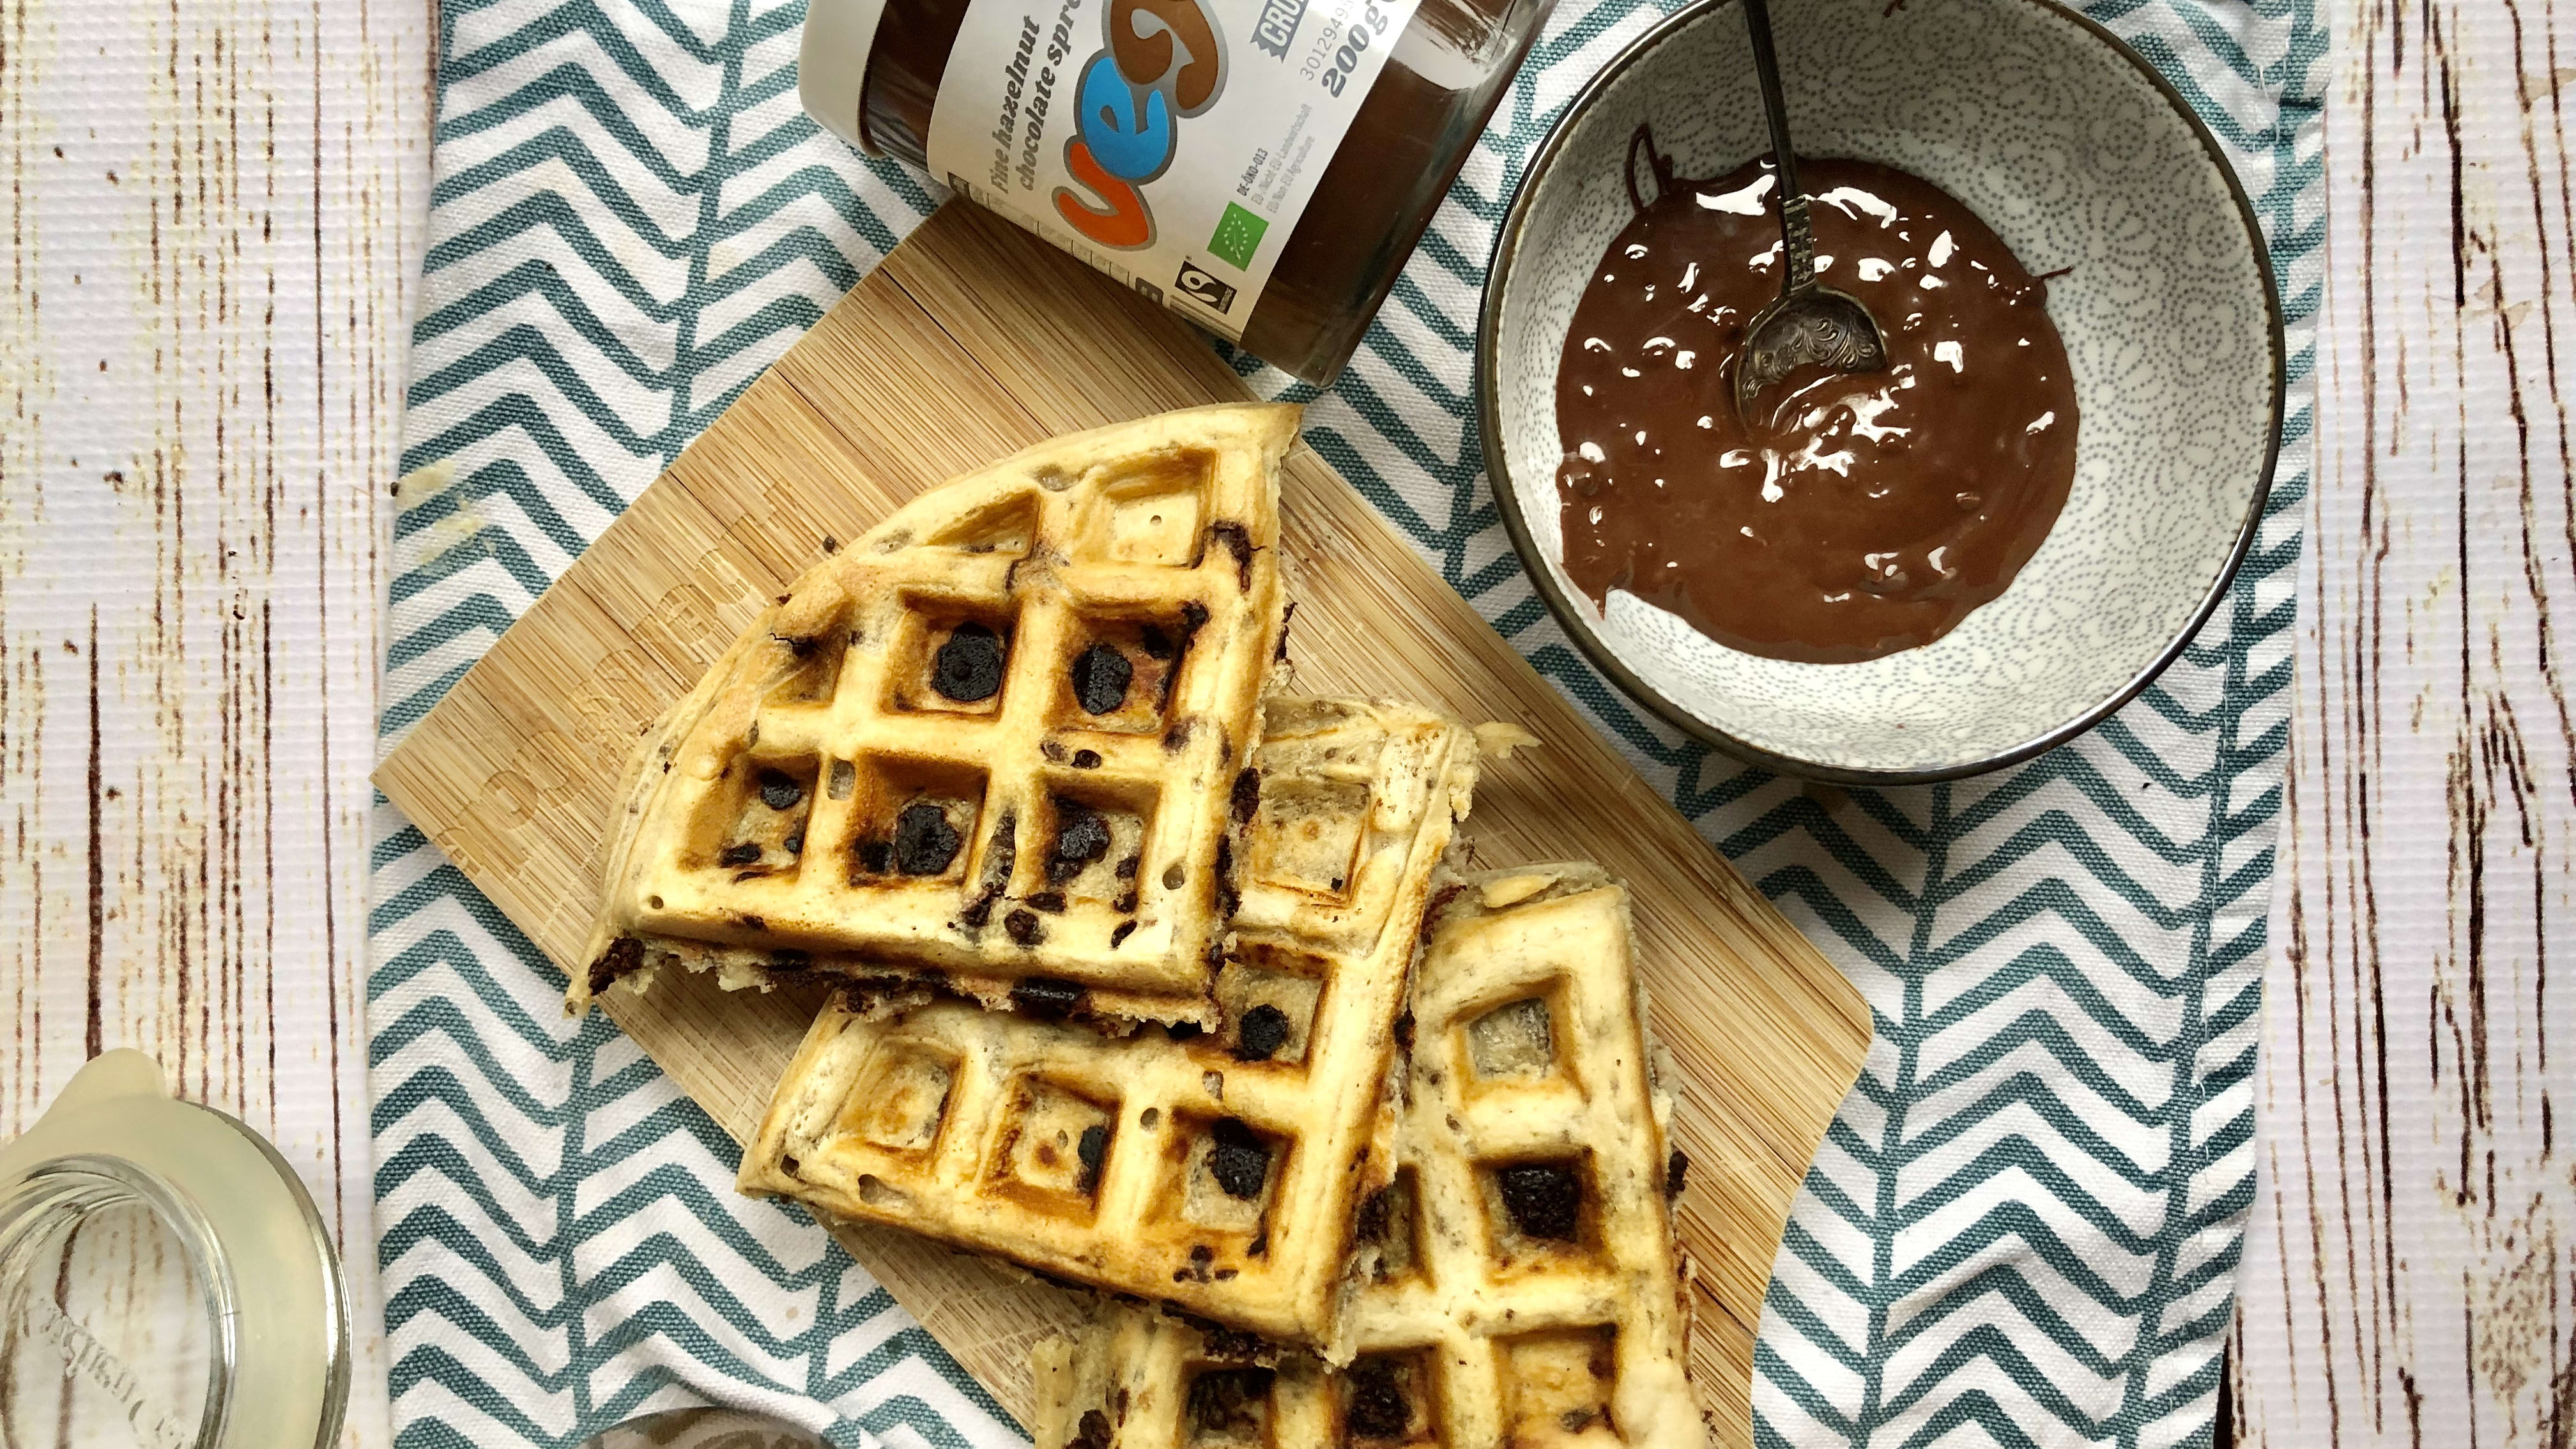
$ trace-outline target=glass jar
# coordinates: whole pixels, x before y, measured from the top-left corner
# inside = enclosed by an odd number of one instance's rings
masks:
[[[1549,0],[811,0],[800,57],[800,93],[807,111],[862,150],[902,158],[1267,361],[1317,386],[1330,384],[1354,352],[1544,21]],[[1233,114],[1215,109],[1230,90]]]
[[[168,1097],[157,1064],[138,1052],[116,1050],[87,1063],[33,1128],[0,1150],[0,1445],[29,1449],[132,1445],[139,1449],[282,1449],[332,1444],[339,1434],[351,1366],[348,1310],[339,1259],[313,1203],[282,1156],[252,1129],[228,1115]]]

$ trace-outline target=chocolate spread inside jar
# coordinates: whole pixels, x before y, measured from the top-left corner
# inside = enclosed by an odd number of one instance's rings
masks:
[[[1632,153],[1650,157],[1657,191],[1609,246],[1578,304],[1559,367],[1561,521],[1566,573],[1599,604],[1616,588],[1670,611],[1722,645],[1765,657],[1813,663],[1861,662],[1934,642],[2007,588],[2047,535],[2068,495],[2076,459],[2077,405],[2063,344],[2045,312],[2046,289],[1964,205],[1923,180],[1871,162],[1802,158],[1821,282],[1857,297],[1878,321],[1888,347],[1886,372],[1854,375],[1795,374],[1761,399],[1750,424],[1735,412],[1731,375],[1747,322],[1779,296],[1782,249],[1768,158],[1711,181],[1678,180],[1642,131]]]
[[[1238,324],[1243,349],[1313,385],[1330,385],[1355,352],[1544,22],[1553,0],[1418,0],[1406,21],[1373,44],[1392,48],[1338,141],[1314,159],[1321,171],[1312,199],[1277,238],[1275,269]],[[927,167],[938,98],[973,0],[813,0],[809,15],[831,17],[835,35],[856,24],[870,35],[858,97],[817,94],[810,74],[800,81],[806,104],[825,125],[866,148]],[[1292,40],[1273,50],[1249,27],[1208,16],[1210,36],[1236,47],[1239,75],[1260,76],[1300,55],[1316,28],[1302,19],[1321,4],[1224,0],[1224,7],[1284,20]],[[1138,34],[1168,29],[1181,0],[1143,0]],[[1161,275],[1126,279],[1141,293],[1170,304],[1173,287]],[[1088,247],[1080,254],[1117,272],[1134,260],[1128,254]],[[1208,319],[1175,307],[1204,326]],[[810,18],[807,46],[817,43]]]

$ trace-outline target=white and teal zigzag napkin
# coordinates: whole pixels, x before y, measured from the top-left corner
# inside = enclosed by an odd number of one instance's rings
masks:
[[[2095,733],[2024,768],[1923,790],[1811,792],[1679,742],[1590,673],[1533,597],[1489,502],[1470,413],[1469,355],[1485,257],[1524,160],[1578,85],[1680,0],[1566,0],[1342,384],[1322,395],[1255,372],[1265,392],[1308,398],[1311,441],[1859,983],[1877,1014],[1878,1043],[1797,1203],[1760,1326],[1755,1404],[1764,1445],[2178,1444],[2207,1434],[2254,1168],[2251,1076],[2281,780],[2323,223],[2318,118],[2326,41],[2310,0],[2098,0],[2084,7],[2163,69],[2227,145],[2270,236],[2291,327],[2292,396],[2271,513],[2229,602],[2165,679]],[[858,157],[800,115],[793,76],[801,0],[449,0],[443,7],[435,184],[412,366],[385,680],[385,735],[398,738],[739,390],[937,203],[918,174]],[[731,1143],[604,1019],[563,1020],[554,970],[405,820],[377,810],[370,1007],[380,1250],[397,1440],[409,1448],[566,1444],[636,1411],[715,1398],[783,1412],[849,1444],[1010,1446],[1021,1433],[910,1318],[795,1210],[735,1197]]]

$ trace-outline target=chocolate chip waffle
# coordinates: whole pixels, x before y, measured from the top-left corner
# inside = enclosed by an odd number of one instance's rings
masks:
[[[1385,1098],[1407,978],[1436,865],[1470,802],[1479,746],[1469,730],[1412,704],[1273,697],[1244,808],[1244,882],[1215,991],[1223,1022],[1210,1032],[1144,1030],[1122,1039],[1036,1017],[1040,1002],[992,1013],[956,1001],[889,1009],[848,988],[819,1017],[778,1089],[740,1172],[744,1192],[788,1196],[844,1218],[903,1227],[1064,1279],[1150,1300],[1284,1341],[1324,1347],[1346,1284],[1355,1206],[1391,1173]]]
[[[1412,986],[1415,1031],[1398,1134],[1396,1179],[1362,1208],[1364,1287],[1348,1309],[1356,1359],[1340,1370],[1143,1308],[1108,1303],[1079,1340],[1056,1338],[1038,1350],[1037,1449],[1180,1449],[1184,1446],[1435,1445],[1456,1449],[1573,1445],[1703,1449],[1706,1433],[1684,1373],[1688,1304],[1679,1282],[1667,1198],[1680,1187],[1681,1163],[1665,1155],[1670,1105],[1659,1088],[1631,973],[1627,894],[1588,864],[1485,874],[1467,879],[1440,914]]]
[[[927,493],[798,580],[661,721],[631,762],[605,864],[606,898],[588,969],[566,993],[572,1011],[622,977],[639,986],[665,964],[718,971],[729,988],[821,973],[934,982],[997,1007],[1015,995],[1079,999],[1101,1017],[1214,1024],[1209,965],[1230,891],[1228,830],[1238,770],[1257,741],[1260,697],[1282,628],[1284,593],[1277,570],[1277,466],[1297,435],[1295,407],[1243,405],[1196,408],[1057,439]]]

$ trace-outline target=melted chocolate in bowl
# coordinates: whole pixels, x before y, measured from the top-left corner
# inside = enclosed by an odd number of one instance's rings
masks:
[[[1764,416],[1747,425],[1732,406],[1731,371],[1748,320],[1778,296],[1782,256],[1767,159],[1712,181],[1676,180],[1658,156],[1659,193],[1612,242],[1578,304],[1559,367],[1558,422],[1567,453],[1559,469],[1566,573],[1599,604],[1614,587],[1670,611],[1724,646],[1769,658],[1818,663],[1860,662],[1933,642],[2006,589],[2046,536],[2068,495],[2076,457],[2077,403],[2063,346],[2045,311],[2046,289],[1965,206],[1923,180],[1870,162],[1800,159],[1811,204],[1820,281],[1856,296],[1881,324],[1890,367],[1869,375],[1795,374],[1761,400]]]

